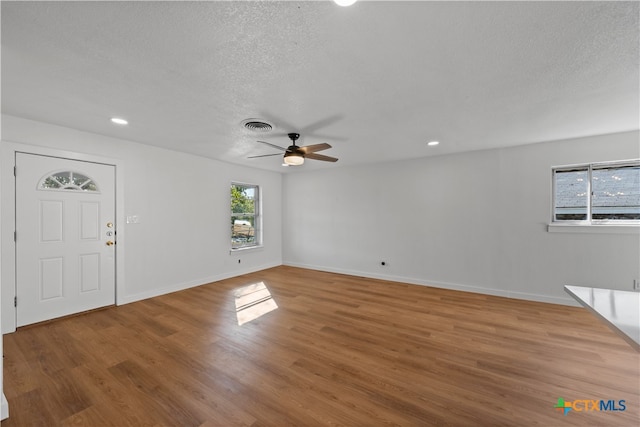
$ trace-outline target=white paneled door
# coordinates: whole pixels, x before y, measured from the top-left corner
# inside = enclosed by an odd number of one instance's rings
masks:
[[[23,153],[16,153],[16,268],[17,326],[22,326],[54,318],[110,305],[115,303],[115,252],[116,248],[115,211],[115,166],[109,165]]]

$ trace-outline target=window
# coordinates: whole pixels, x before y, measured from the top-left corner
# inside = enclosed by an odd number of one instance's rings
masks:
[[[620,224],[625,223],[640,224],[640,159],[630,161],[602,163],[553,168],[554,202],[553,222],[573,222],[585,224]]]
[[[69,171],[63,171],[50,174],[40,181],[38,188],[42,190],[66,190],[75,191],[98,192],[98,188],[93,180],[86,176],[77,172]]]
[[[260,228],[259,205],[259,186],[252,185],[232,183],[231,188],[231,248],[236,249],[261,245],[259,232]]]

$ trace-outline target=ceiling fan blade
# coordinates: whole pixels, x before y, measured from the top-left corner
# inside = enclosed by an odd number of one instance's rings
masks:
[[[299,150],[306,154],[308,154],[324,150],[331,148],[331,145],[330,145],[326,143],[320,143],[322,144],[317,144],[300,147],[299,146]]]
[[[272,144],[268,142],[264,141],[260,141],[258,140],[257,142],[265,144],[277,149],[281,150],[282,151],[286,151],[286,148],[278,146],[279,145]]]
[[[271,114],[265,111],[259,112],[259,117],[263,118],[270,122],[271,124],[275,125],[278,130],[292,129],[296,129],[297,127],[281,118]],[[288,136],[285,132],[282,136]]]
[[[300,133],[309,135],[314,134],[314,132],[318,130],[329,126],[334,123],[344,119],[344,115],[340,114],[336,114],[325,118],[312,123],[307,125],[300,128]]]
[[[282,156],[282,154],[281,153],[277,153],[275,154],[269,154],[263,155],[249,156],[246,158],[258,158],[262,157],[277,156]]]
[[[319,154],[311,153],[303,155],[305,158],[310,159],[325,161],[333,162],[337,162],[338,160],[337,158]]]

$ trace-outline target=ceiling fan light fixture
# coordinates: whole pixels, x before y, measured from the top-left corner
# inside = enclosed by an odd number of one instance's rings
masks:
[[[264,144],[284,152],[283,159],[283,166],[298,166],[304,164],[306,158],[319,161],[334,162],[338,161],[337,158],[320,154],[317,152],[332,148],[330,144],[324,143],[301,146],[297,146],[296,141],[301,137],[299,133],[292,132],[286,135],[291,139],[291,145],[286,148],[264,141],[259,140],[256,142]],[[247,158],[258,158],[276,156],[282,155],[279,153],[275,153],[269,154],[250,156]]]
[[[284,163],[288,165],[295,166],[302,165],[304,162],[304,157],[298,153],[292,152],[288,152],[284,154]]]

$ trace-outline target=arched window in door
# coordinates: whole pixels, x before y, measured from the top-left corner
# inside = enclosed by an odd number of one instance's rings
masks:
[[[70,191],[99,192],[98,186],[92,179],[81,173],[72,171],[58,171],[45,176],[40,182],[38,186],[38,190]]]

